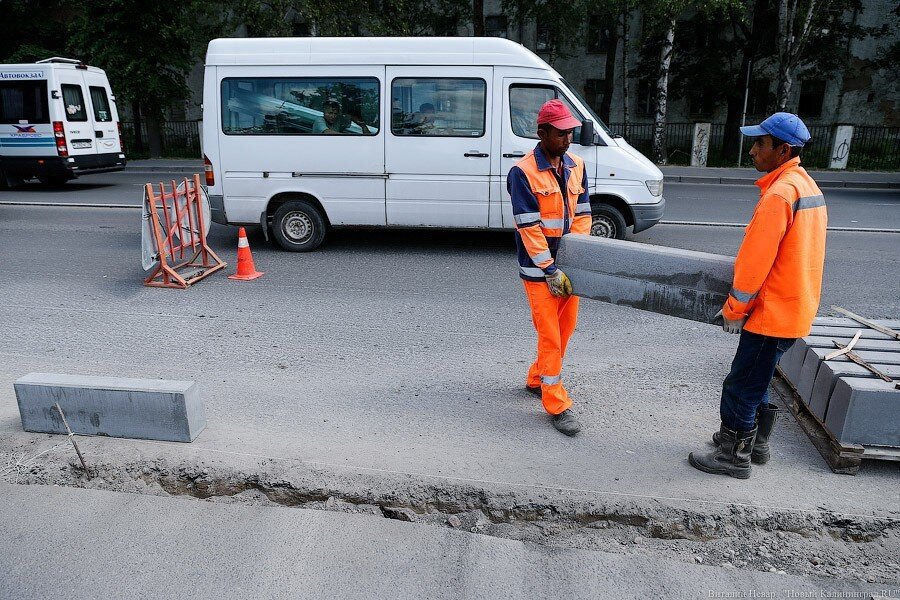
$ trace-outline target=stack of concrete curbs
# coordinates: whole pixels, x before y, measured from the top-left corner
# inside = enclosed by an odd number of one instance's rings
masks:
[[[556,263],[572,281],[574,294],[578,296],[706,323],[710,323],[713,317],[726,301],[733,279],[733,257],[618,240],[573,234],[562,237]]]
[[[837,442],[845,444],[900,447],[900,388],[877,377],[872,372],[842,356],[825,362],[823,357],[836,350],[834,341],[847,345],[858,330],[862,334],[854,348],[854,353],[887,376],[900,381],[900,341],[848,318],[818,317],[815,321],[810,335],[797,341],[783,356],[779,364],[780,370],[809,410],[829,431]],[[874,320],[873,323],[900,330],[900,320]]]

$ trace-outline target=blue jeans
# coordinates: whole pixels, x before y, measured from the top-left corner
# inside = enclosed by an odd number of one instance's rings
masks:
[[[774,374],[776,364],[784,352],[788,350],[796,340],[792,339],[764,336],[744,330],[741,334],[737,350],[730,371],[723,384],[720,409],[721,421],[727,428],[737,431],[751,431],[756,425],[756,417],[758,406],[768,403],[768,386]]]

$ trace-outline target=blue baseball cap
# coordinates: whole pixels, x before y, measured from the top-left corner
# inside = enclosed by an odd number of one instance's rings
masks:
[[[810,139],[810,134],[806,126],[798,116],[791,113],[779,112],[770,116],[758,125],[740,127],[741,133],[746,136],[755,137],[766,135],[770,135],[786,142],[792,147],[803,147]]]

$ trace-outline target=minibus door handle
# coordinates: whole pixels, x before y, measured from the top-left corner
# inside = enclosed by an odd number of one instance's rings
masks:
[[[480,158],[489,157],[489,154],[475,151],[465,152],[464,155],[466,157],[476,157]]]
[[[99,139],[102,138],[103,138],[103,131],[101,130],[95,130],[95,137]]]
[[[504,153],[503,156],[505,158],[521,158],[525,156],[525,154],[521,152],[517,152],[513,153]]]

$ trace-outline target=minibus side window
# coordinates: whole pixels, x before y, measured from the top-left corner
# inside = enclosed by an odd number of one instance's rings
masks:
[[[393,80],[391,89],[392,117],[391,131],[396,136],[419,135],[450,137],[482,137],[485,133],[486,97],[486,83],[483,79],[463,78],[398,78]]]
[[[380,129],[380,84],[377,78],[224,78],[221,83],[222,115],[221,125],[223,134],[230,135],[376,135]]]
[[[579,120],[583,119],[581,114],[556,87],[539,85],[523,84],[512,84],[509,89],[510,124],[514,134],[520,137],[538,139],[537,130],[537,115],[540,108],[544,103],[552,99],[560,99],[572,113],[575,118]],[[580,130],[580,126],[574,130],[574,136],[577,140]]]
[[[18,81],[0,82],[0,123],[18,125],[22,123],[32,124],[49,123],[47,80],[33,80],[31,81]]]
[[[91,86],[89,89],[94,113],[95,121],[100,122],[108,122],[112,121],[112,116],[106,91],[103,87]]]
[[[78,85],[62,84],[62,90],[63,102],[65,109],[67,121],[72,122],[83,122],[87,121],[87,115],[82,88]]]

